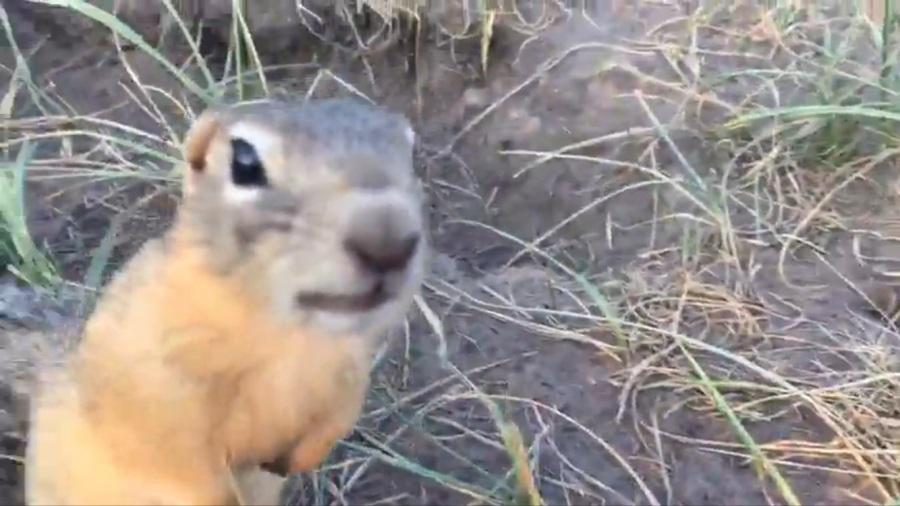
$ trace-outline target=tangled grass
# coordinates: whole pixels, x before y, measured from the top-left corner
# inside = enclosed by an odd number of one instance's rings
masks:
[[[550,290],[561,300],[573,301],[568,309],[534,307],[490,291],[466,291],[435,278],[425,285],[431,299],[556,340],[576,341],[617,362],[618,420],[630,420],[649,454],[658,456],[659,476],[646,477],[600,435],[559,409],[531,399],[487,392],[478,375],[503,363],[462,371],[437,347],[449,374],[444,379],[386,403],[365,415],[358,430],[367,444],[345,441],[346,457],[320,474],[340,473],[329,493],[342,498],[361,481],[376,459],[486,504],[542,504],[541,487],[557,487],[589,498],[612,497],[634,502],[576,467],[558,448],[548,430],[526,433],[506,415],[501,405],[521,406],[545,429],[551,419],[576,428],[613,459],[634,482],[648,504],[670,503],[673,495],[663,445],[672,441],[753,462],[765,491],[774,490],[786,504],[802,504],[789,472],[812,469],[857,477],[867,494],[846,491],[856,501],[882,504],[900,500],[900,379],[897,326],[840,306],[836,321],[802,302],[796,293],[829,295],[798,263],[798,256],[834,275],[846,290],[870,302],[867,289],[838,262],[827,240],[839,233],[852,236],[855,263],[869,267],[887,260],[864,252],[863,242],[896,242],[892,215],[857,212],[859,199],[891,202],[892,194],[874,176],[896,162],[898,110],[896,22],[891,1],[868,13],[840,6],[763,5],[749,2],[699,8],[647,30],[640,40],[574,45],[538,66],[533,73],[476,114],[432,155],[447,156],[483,121],[535,81],[556,71],[571,55],[603,49],[621,52],[623,59],[598,71],[598,77],[625,74],[640,84],[628,97],[647,120],[642,126],[545,150],[521,148],[503,152],[523,161],[517,175],[546,168],[553,161],[574,160],[629,170],[638,180],[599,197],[536,238],[527,241],[482,222],[465,223],[497,234],[520,249],[508,263],[525,256],[539,258],[553,274]],[[84,0],[40,0],[94,19],[112,32],[118,45],[128,42],[152,57],[181,84],[180,94],[144,84],[135,70],[123,92],[157,123],[152,132],[77,112],[31,75],[1,6],[0,19],[17,56],[8,90],[0,103],[3,127],[4,182],[0,188],[0,254],[16,273],[31,283],[51,283],[60,276],[46,252],[33,243],[25,223],[25,180],[72,181],[66,192],[91,184],[108,184],[107,200],[117,213],[133,213],[156,194],[176,193],[179,135],[204,105],[227,99],[249,99],[270,94],[274,86],[239,2],[234,1],[233,38],[221,76],[205,61],[182,6],[160,0],[191,49],[186,62],[175,62],[116,17]],[[601,278],[577,271],[551,247],[559,230],[613,196],[640,188],[656,189],[652,230],[681,226],[681,242],[661,245],[652,232],[646,247],[623,272]],[[432,438],[448,456],[468,463],[479,479],[471,482],[423,464],[393,448],[393,442],[412,428],[428,433],[427,418],[454,427],[475,444],[508,454],[510,466],[505,475],[483,467]],[[699,439],[663,431],[656,414],[648,415],[637,408],[638,395],[655,391],[676,392],[682,406],[726,421],[734,436],[730,442]],[[831,440],[756,440],[748,426],[805,411],[827,427]],[[479,37],[482,68],[489,67],[492,26],[505,13],[485,8],[459,31],[444,27],[450,37]],[[118,229],[113,226],[91,256],[83,286],[100,287]],[[725,160],[715,168],[695,166],[679,144],[686,134]],[[333,81],[348,94],[366,95],[328,68],[308,63],[310,98],[324,81]],[[630,161],[585,154],[592,148],[626,141],[640,147],[640,156]],[[472,402],[486,412],[491,423],[441,416],[441,407]],[[559,477],[543,474],[535,461],[540,447],[549,449],[569,471]],[[423,297],[416,302],[438,344],[446,340],[439,315]],[[136,182],[156,188],[147,198],[123,208],[116,201]],[[390,23],[395,12],[415,10],[404,3],[362,1]],[[537,39],[556,18],[520,19],[517,29]],[[652,75],[627,61],[660,54],[669,67]],[[394,433],[382,433],[374,421],[405,416]],[[678,112],[664,122],[655,111],[655,101],[675,106]],[[378,41],[355,38],[362,52]],[[559,16],[580,14],[558,2]],[[674,153],[675,164],[662,164],[663,152]],[[615,242],[614,226],[606,224],[607,242]],[[320,501],[327,483],[315,487]]]

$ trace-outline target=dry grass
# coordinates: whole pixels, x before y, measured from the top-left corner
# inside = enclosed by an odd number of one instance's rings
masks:
[[[896,353],[896,329],[882,328],[848,312],[849,330],[837,330],[802,313],[790,317],[754,289],[752,278],[762,268],[748,252],[762,246],[779,248],[777,270],[785,286],[798,286],[790,277],[788,258],[799,250],[808,248],[823,263],[839,273],[815,239],[836,229],[849,230],[851,221],[835,201],[849,186],[896,158],[896,83],[892,81],[896,52],[878,37],[894,35],[889,15],[882,30],[861,16],[803,19],[786,10],[759,10],[758,22],[747,35],[736,26],[720,25],[725,8],[694,13],[653,29],[654,39],[636,42],[635,48],[678,55],[669,61],[683,79],[658,84],[670,92],[662,98],[679,102],[689,119],[671,126],[659,123],[640,90],[633,97],[645,112],[656,133],[627,133],[647,137],[645,155],[628,166],[682,194],[692,205],[677,218],[691,223],[694,234],[684,234],[689,244],[645,254],[645,263],[636,262],[618,301],[618,316],[602,308],[610,303],[597,301],[596,324],[628,335],[627,345],[619,351],[625,359],[621,413],[628,413],[634,396],[651,377],[655,385],[695,392],[689,402],[702,410],[717,411],[733,427],[738,444],[692,441],[751,459],[789,505],[800,503],[781,469],[809,465],[827,455],[838,473],[851,472],[863,477],[885,503],[898,496],[897,443],[894,433],[897,377],[889,357]],[[723,128],[697,134],[714,138],[734,157],[717,172],[719,181],[701,178],[667,132],[693,130],[698,123],[688,112],[699,104],[725,111],[730,119]],[[835,434],[827,446],[798,440],[757,445],[741,421],[769,419],[789,410],[784,405],[810,407]],[[750,343],[772,343],[813,348],[846,358],[851,369],[837,372],[820,363],[819,370],[784,372],[786,364]],[[727,75],[703,67],[701,55],[712,61],[717,56],[737,57],[749,65],[732,73],[753,77],[755,89],[738,104],[717,98],[728,93]],[[527,170],[561,156],[592,160],[576,151],[603,138],[544,152],[509,152],[538,158]],[[765,55],[734,52],[734,39],[745,38],[774,42],[771,56],[789,56],[775,64]],[[670,148],[682,165],[674,173],[655,164],[659,149]],[[784,329],[814,328],[815,338],[796,337],[788,330],[774,331],[768,321],[776,316],[789,321]],[[819,103],[796,107],[785,103],[784,95],[799,95],[819,99]],[[861,61],[850,53],[861,47],[882,56]],[[522,246],[545,256],[537,247],[549,234]],[[720,335],[725,346],[709,344],[703,336]],[[598,165],[625,165],[615,161],[593,158]],[[659,82],[655,76],[639,75],[644,82]],[[673,270],[659,277],[659,264]],[[855,292],[865,292],[845,277]],[[727,401],[738,393],[742,403]]]
[[[549,247],[562,227],[615,195],[603,195],[534,240],[523,240],[483,223],[466,223],[495,233],[521,248],[517,257],[541,258],[560,282],[551,289],[559,298],[577,301],[564,311],[524,306],[490,291],[463,291],[436,278],[425,286],[430,299],[552,339],[579,342],[618,362],[619,420],[630,420],[649,454],[658,456],[660,476],[649,478],[599,434],[555,407],[531,399],[487,392],[478,377],[504,362],[462,372],[438,345],[447,377],[411,393],[386,400],[364,416],[358,431],[367,444],[345,441],[345,458],[325,468],[311,484],[316,505],[330,497],[345,498],[364,480],[375,459],[467,496],[479,504],[542,504],[541,487],[556,487],[586,500],[607,497],[629,504],[635,501],[579,468],[553,441],[551,425],[571,425],[596,446],[583,450],[608,455],[632,480],[644,503],[669,504],[672,496],[663,446],[677,442],[752,461],[773,502],[802,504],[788,472],[813,468],[857,477],[867,499],[849,489],[847,498],[881,504],[900,500],[898,329],[840,307],[838,322],[791,297],[791,288],[814,294],[819,289],[795,259],[805,255],[864,298],[866,292],[833,258],[825,240],[839,231],[857,240],[899,240],[872,217],[850,213],[862,187],[869,191],[874,173],[895,162],[897,153],[898,91],[894,19],[885,1],[877,24],[853,11],[805,16],[791,7],[738,6],[701,9],[651,29],[643,40],[578,45],[552,58],[460,129],[432,157],[448,156],[470,131],[536,80],[554,72],[573,54],[601,49],[641,55],[664,55],[671,68],[651,76],[627,64],[611,65],[598,73],[632,76],[642,87],[627,97],[645,117],[644,127],[544,150],[518,149],[504,153],[522,160],[519,174],[546,169],[555,160],[572,159],[631,170],[639,181],[613,190],[616,195],[656,187],[661,201],[652,228],[681,227],[682,242],[658,245],[654,234],[625,271],[600,279],[574,270]],[[183,97],[144,85],[136,72],[124,87],[129,97],[159,123],[153,133],[79,114],[50,93],[41,91],[24,67],[13,69],[15,98],[0,101],[6,114],[0,148],[6,153],[30,153],[29,178],[72,179],[76,192],[85,181],[109,184],[109,199],[136,179],[170,192],[180,133],[204,102],[268,92],[270,84],[245,20],[238,15],[234,29],[245,50],[231,51],[225,75],[213,77],[192,43],[193,55],[187,65],[171,62],[122,24],[78,0],[42,0],[83,12],[155,57],[185,86]],[[725,421],[735,434],[732,441],[702,440],[662,431],[657,417],[636,409],[639,394],[662,390],[679,393],[684,407]],[[833,435],[827,443],[805,440],[757,441],[747,426],[800,411],[812,413]],[[417,456],[396,451],[394,443],[413,430],[426,435],[444,458],[460,463],[478,478],[469,481],[419,463]],[[436,426],[451,427],[467,444],[507,454],[510,466],[504,476],[470,459],[432,430]],[[679,144],[686,134],[727,161],[713,170],[694,166]],[[586,148],[627,141],[640,145],[642,155],[630,161],[584,155]],[[314,68],[308,98],[324,80],[334,80],[348,93],[366,96],[328,69]],[[558,476],[543,476],[536,461],[540,451],[550,451],[566,470]],[[419,306],[439,344],[446,340],[438,312],[422,299]],[[540,430],[525,434],[500,406],[525,410]],[[98,248],[87,285],[97,286],[109,257],[109,246]],[[454,419],[443,414],[448,405],[469,405],[469,419]],[[488,24],[468,36],[487,38],[496,16],[489,11],[478,19]],[[8,104],[28,101],[41,112],[20,117]],[[655,111],[657,101],[677,107],[672,120],[662,120]],[[791,363],[792,352],[818,357],[806,366]],[[400,421],[390,434],[375,428],[388,417]],[[756,280],[765,275],[781,289],[761,288]],[[677,164],[662,165],[663,152],[674,153]],[[482,65],[490,66],[487,43],[483,43]],[[29,151],[36,144],[53,146],[39,154]],[[859,253],[860,264],[876,260]],[[528,32],[539,38],[542,25]]]

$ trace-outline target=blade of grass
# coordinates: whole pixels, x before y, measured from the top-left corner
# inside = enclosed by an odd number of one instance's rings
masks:
[[[102,283],[103,277],[110,260],[115,243],[115,239],[118,235],[121,225],[124,220],[124,214],[120,214],[114,217],[107,231],[99,244],[92,254],[90,263],[84,277],[84,296],[81,298],[79,314],[86,315],[88,311],[91,311],[96,300],[96,295]]]
[[[206,91],[142,38],[136,31],[113,15],[83,0],[31,0],[32,2],[68,8],[88,17],[102,24],[123,38],[134,44],[159,63],[175,77],[191,92],[202,99],[209,105],[215,104],[217,100],[216,96]]]
[[[801,504],[789,483],[774,464],[770,461],[741,422],[736,414],[708,376],[703,368],[684,344],[679,341],[679,347],[700,380],[700,383],[712,398],[717,409],[724,415],[739,439],[753,457],[754,463],[767,474],[773,481],[784,499],[792,506],[800,506]]]
[[[528,455],[520,429],[516,424],[503,418],[496,418],[504,445],[512,461],[514,471],[516,488],[515,505],[543,506],[544,502],[536,486],[533,474],[530,468]]]
[[[894,4],[893,0],[884,0],[884,18],[882,23],[881,60],[882,67],[880,76],[882,85],[887,86],[886,80],[890,75],[892,68],[889,59],[890,41],[894,23]]]
[[[488,410],[495,425],[499,431],[506,451],[511,460],[516,492],[514,500],[516,505],[543,506],[543,501],[534,481],[534,477],[530,467],[527,451],[524,444],[521,432],[516,424],[506,418],[497,402],[488,396],[453,364],[448,362],[448,366],[469,388],[479,400]]]
[[[29,232],[26,219],[25,183],[27,167],[37,147],[26,140],[22,145],[15,161],[5,167],[2,172],[2,183],[0,183],[0,231],[4,231],[8,237],[10,259],[7,267],[11,272],[29,284],[47,287],[55,284],[58,280],[56,269],[54,265],[35,244]]]
[[[401,455],[370,437],[366,437],[367,441],[378,448],[377,450],[345,440],[340,442],[340,445],[378,459],[385,463],[427,479],[471,497],[483,504],[499,505],[500,501],[490,496],[488,491],[461,481],[454,477],[425,467]]]
[[[523,251],[535,254],[546,260],[561,271],[576,280],[591,298],[609,324],[618,344],[623,347],[627,344],[628,339],[620,324],[621,320],[616,310],[598,288],[583,275],[571,269],[555,258],[532,244],[504,231],[480,222],[469,220],[454,220],[454,222],[486,229],[491,231],[506,239],[514,242],[523,247]]]
[[[811,117],[840,115],[889,120],[900,123],[900,113],[875,108],[879,105],[889,105],[885,103],[873,103],[866,106],[816,105],[766,109],[741,115],[725,123],[724,127],[729,130],[745,127],[750,123],[762,119],[780,117],[784,119],[802,119]]]
[[[10,92],[17,83],[24,83],[28,89],[33,102],[38,109],[46,116],[53,115],[43,106],[43,100],[47,98],[38,86],[34,84],[27,62],[15,39],[12,27],[6,11],[0,3],[0,22],[6,35],[7,40],[15,56],[16,69],[10,84]]]
[[[246,50],[256,70],[265,97],[269,95],[269,90],[263,67],[253,39],[253,37],[245,18],[246,6],[244,1],[240,0],[233,0],[234,13],[241,37],[246,46],[242,45]]]
[[[206,60],[202,55],[195,39],[188,28],[177,9],[173,4],[171,0],[161,0],[164,5],[179,27],[186,41],[189,45],[200,69],[206,79],[208,88],[216,90],[217,94],[217,98],[219,98],[220,88],[216,87],[216,82],[206,62]]]
[[[229,55],[233,53],[233,60],[235,68],[235,74],[237,85],[238,101],[244,101],[244,82],[243,78],[244,70],[244,46],[238,19],[238,15],[233,15]],[[240,11],[241,0],[232,0],[232,12],[236,13]]]
[[[482,21],[481,48],[481,60],[482,74],[486,76],[488,69],[488,62],[490,49],[490,45],[493,34],[494,22],[495,24],[496,10],[491,9],[486,12],[486,15]]]
[[[506,451],[512,463],[512,474],[515,478],[515,504],[521,504],[531,506],[543,506],[543,501],[535,484],[528,457],[520,430],[516,424],[508,420],[503,414],[498,404],[491,399],[467,376],[446,357],[446,346],[443,327],[440,319],[423,300],[419,295],[416,301],[440,342],[438,355],[441,359],[443,367],[448,369],[473,391],[480,401],[488,410],[496,426],[500,432]]]
[[[12,117],[16,98],[21,85],[21,81],[22,67],[17,63],[10,80],[8,89],[0,101],[0,118],[5,119]]]

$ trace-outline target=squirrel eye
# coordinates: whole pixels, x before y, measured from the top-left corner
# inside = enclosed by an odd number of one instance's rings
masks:
[[[244,140],[239,138],[235,138],[231,140],[232,155],[231,172],[232,180],[237,186],[266,186],[268,183],[263,165],[255,149],[251,144]]]

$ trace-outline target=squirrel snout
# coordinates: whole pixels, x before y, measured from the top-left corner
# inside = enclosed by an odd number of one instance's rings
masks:
[[[347,237],[344,242],[345,249],[364,267],[378,274],[385,274],[392,271],[401,270],[406,267],[413,255],[420,240],[420,233],[412,232],[403,237],[393,238],[386,236],[378,237],[374,234],[369,233]]]
[[[404,269],[412,258],[421,240],[421,235],[403,210],[390,207],[379,207],[374,209],[369,208],[360,210],[353,220],[343,242],[344,249],[364,268],[374,273],[381,275]]]

